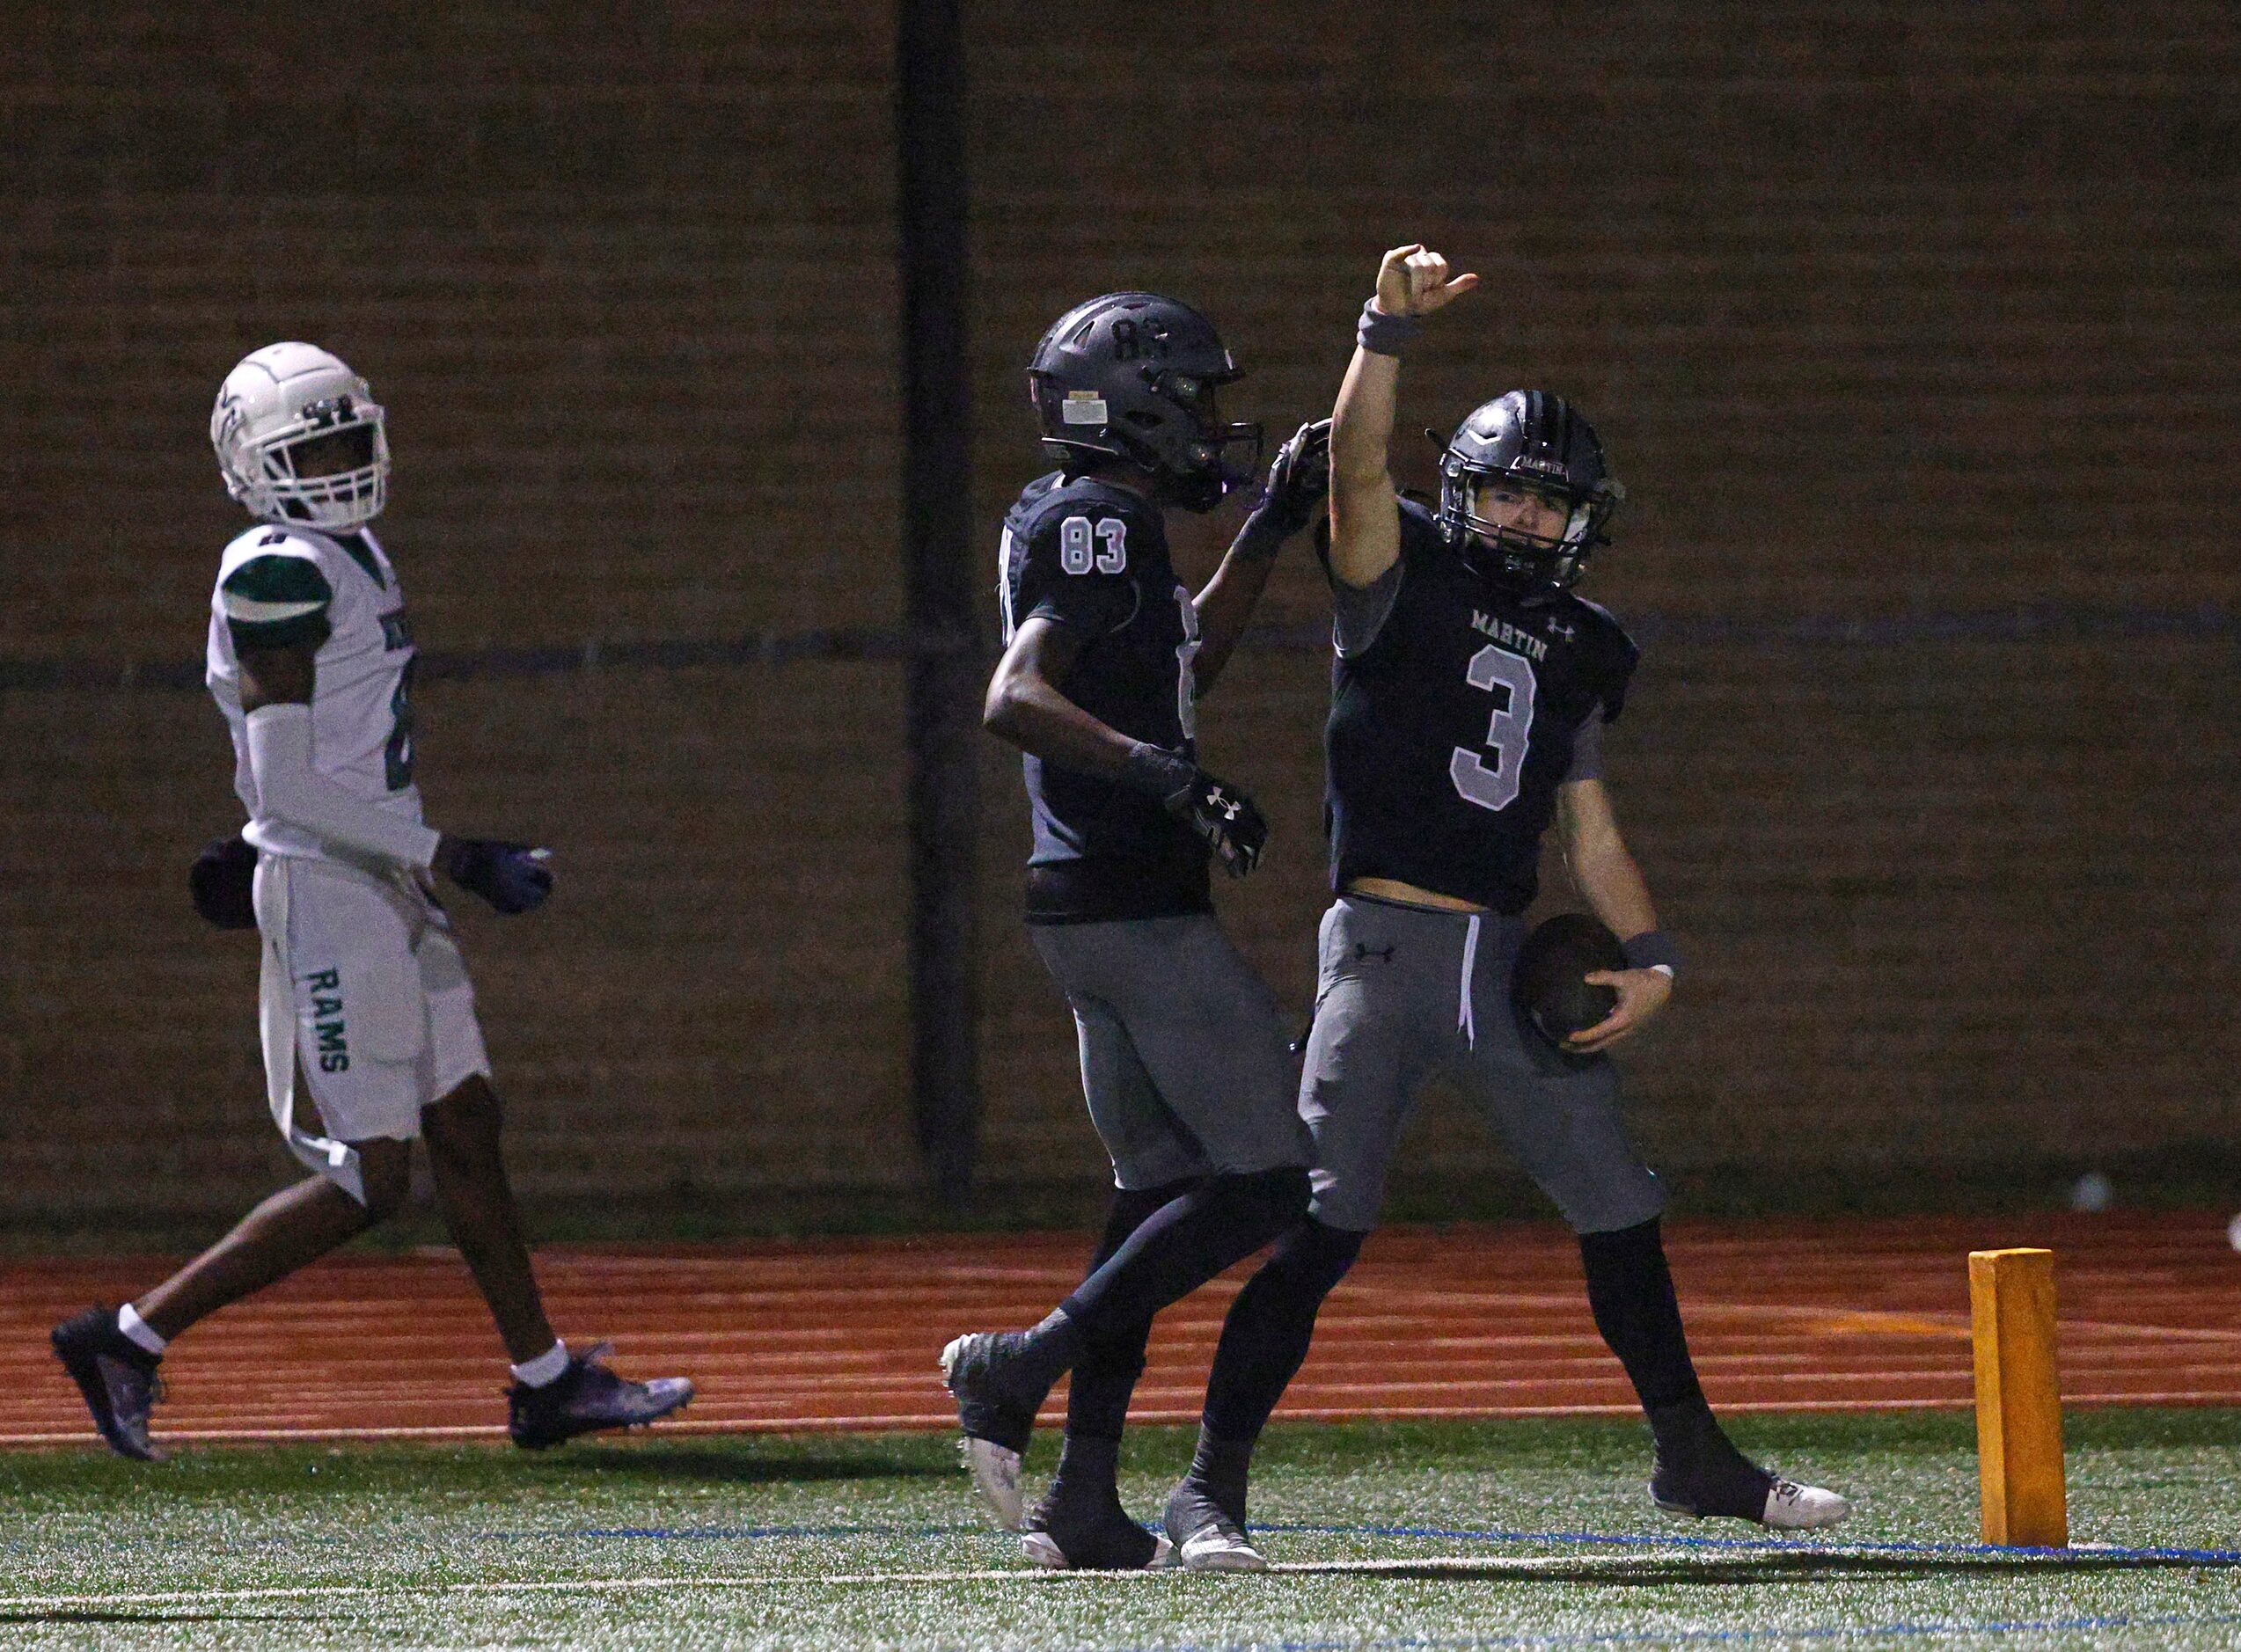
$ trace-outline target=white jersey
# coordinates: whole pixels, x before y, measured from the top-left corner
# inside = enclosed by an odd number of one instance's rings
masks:
[[[414,656],[396,572],[370,531],[334,537],[305,528],[267,523],[245,531],[226,547],[211,602],[205,680],[230,726],[236,757],[235,788],[251,818],[245,838],[270,853],[356,864],[358,856],[326,846],[301,829],[263,819],[251,768],[237,650],[316,644],[314,690],[311,701],[313,766],[316,771],[383,812],[415,824],[422,823],[421,799],[414,783],[411,690]]]

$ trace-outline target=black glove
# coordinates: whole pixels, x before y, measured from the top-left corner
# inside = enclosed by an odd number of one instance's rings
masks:
[[[256,926],[253,892],[258,851],[238,835],[212,840],[201,850],[190,868],[189,888],[194,909],[205,920],[223,930],[252,929]]]
[[[1329,484],[1329,441],[1332,420],[1327,419],[1303,424],[1278,451],[1271,467],[1258,511],[1266,514],[1276,531],[1287,537],[1309,526],[1328,494]]]
[[[1131,767],[1141,787],[1157,796],[1167,813],[1187,824],[1210,845],[1229,875],[1241,879],[1255,869],[1268,839],[1268,825],[1249,796],[1204,771],[1181,754],[1140,742],[1131,754]]]
[[[513,915],[531,910],[543,903],[552,890],[554,877],[546,864],[549,851],[509,841],[446,837],[437,859],[437,869],[457,884],[482,897],[501,914]]]

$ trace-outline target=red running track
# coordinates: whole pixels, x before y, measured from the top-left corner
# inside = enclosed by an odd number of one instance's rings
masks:
[[[2056,1249],[2063,1393],[2069,1403],[2241,1404],[2241,1259],[2228,1246],[2222,1216],[2162,1215],[1673,1224],[1668,1243],[1700,1370],[1715,1404],[1739,1410],[1961,1407],[1971,1402],[1966,1254],[1970,1248],[2040,1243]],[[1038,1233],[543,1253],[539,1264],[554,1322],[577,1343],[612,1337],[626,1373],[691,1375],[700,1397],[667,1431],[948,1428],[955,1419],[934,1369],[939,1349],[956,1331],[1028,1325],[1075,1283],[1088,1236]],[[441,1251],[326,1262],[194,1329],[168,1356],[157,1437],[179,1441],[497,1436],[507,1372],[486,1314],[455,1254]],[[1630,1391],[1592,1328],[1570,1235],[1550,1224],[1383,1231],[1326,1306],[1315,1346],[1279,1414],[1295,1417],[1451,1417],[1630,1413]],[[0,1445],[48,1445],[92,1438],[81,1406],[46,1344],[51,1323],[94,1298],[114,1301],[152,1283],[165,1264],[144,1259],[23,1261],[0,1268]],[[1241,1270],[1163,1314],[1132,1415],[1142,1421],[1195,1421],[1212,1346]]]

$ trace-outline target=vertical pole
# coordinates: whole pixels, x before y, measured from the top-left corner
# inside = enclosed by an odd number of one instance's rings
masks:
[[[1988,1544],[2061,1547],[2068,1546],[2066,1495],[2055,1343],[2055,1310],[2052,1252],[2042,1248],[1971,1252],[1968,1260],[1972,1305],[1983,1539]]]
[[[980,687],[972,602],[966,180],[962,0],[897,0],[897,115],[903,437],[903,543],[907,631],[913,641],[906,662],[912,1107],[922,1163],[935,1197],[954,1205],[968,1195],[975,1160],[979,1107],[977,1045],[976,853]]]

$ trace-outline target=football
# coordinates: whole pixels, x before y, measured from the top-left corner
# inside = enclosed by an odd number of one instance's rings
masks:
[[[1595,917],[1583,913],[1564,913],[1546,920],[1533,930],[1520,947],[1513,966],[1511,990],[1512,1002],[1524,1023],[1557,1049],[1570,1055],[1564,1039],[1606,1019],[1617,1004],[1617,992],[1610,986],[1589,984],[1583,977],[1593,972],[1626,969],[1624,952],[1616,936]]]

